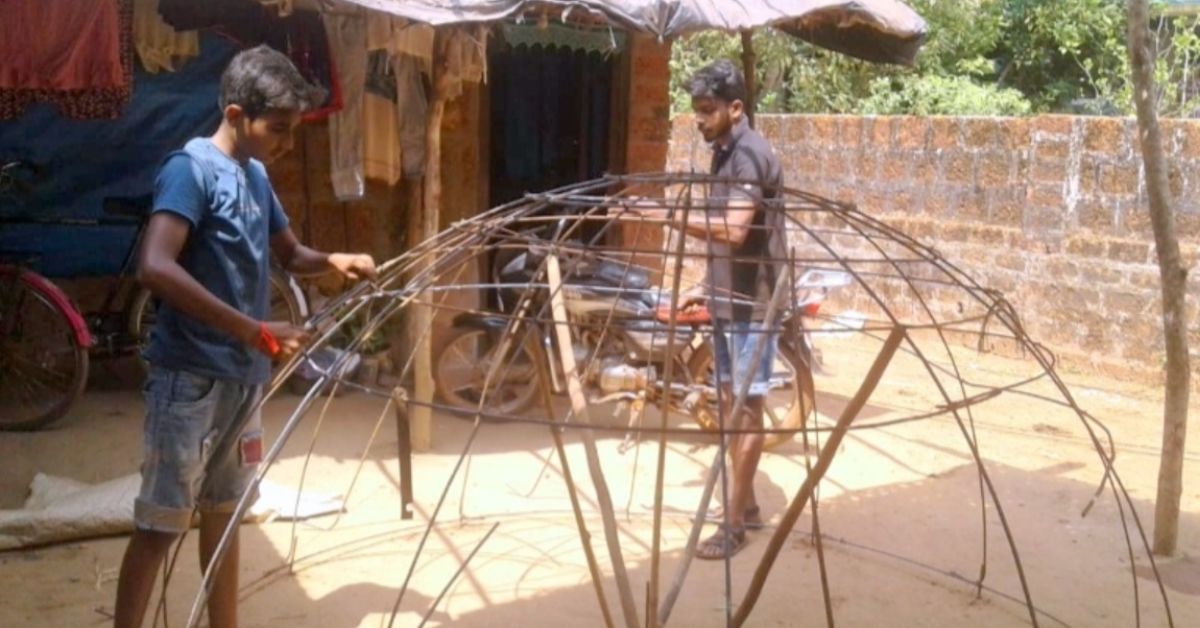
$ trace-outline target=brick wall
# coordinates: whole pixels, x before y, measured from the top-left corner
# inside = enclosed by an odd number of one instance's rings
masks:
[[[1163,357],[1158,276],[1134,120],[1130,119],[1053,116],[1008,119],[1000,118],[804,116],[759,116],[758,126],[782,158],[787,185],[835,199],[853,202],[865,212],[932,246],[984,286],[1001,290],[1015,306],[1031,336],[1056,351],[1068,367],[1097,368],[1116,373],[1158,377]],[[1170,121],[1163,125],[1180,238],[1189,268],[1196,263],[1200,240],[1200,122]],[[670,170],[705,169],[710,154],[689,116],[674,120],[668,166]],[[1198,280],[1193,276],[1188,290],[1194,291]],[[1192,347],[1200,347],[1200,338],[1192,337]]]

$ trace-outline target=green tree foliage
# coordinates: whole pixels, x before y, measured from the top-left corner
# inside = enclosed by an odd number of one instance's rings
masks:
[[[783,112],[948,115],[1019,115],[1042,112],[1129,114],[1132,110],[1124,36],[1127,25],[1123,0],[913,0],[908,3],[926,19],[930,33],[914,68],[867,64],[808,44],[768,28],[754,34],[760,112]],[[1194,115],[1200,108],[1195,102],[1198,93],[1197,68],[1200,64],[1200,23],[1195,16],[1173,15],[1158,18],[1160,106],[1165,115]],[[707,62],[724,57],[741,62],[740,37],[708,31],[676,42],[671,64],[673,109],[686,112],[691,105],[683,81]]]

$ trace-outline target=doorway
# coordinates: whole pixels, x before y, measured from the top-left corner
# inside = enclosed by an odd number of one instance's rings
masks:
[[[512,46],[502,41],[495,41],[489,54],[490,120],[490,203],[493,207],[518,198],[527,192],[538,192],[598,177],[608,171],[612,136],[614,80],[617,56],[562,47]]]

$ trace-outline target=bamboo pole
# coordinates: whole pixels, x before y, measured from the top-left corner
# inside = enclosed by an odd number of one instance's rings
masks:
[[[562,472],[583,549],[606,628],[613,628],[614,624],[604,591],[602,575],[591,542],[591,535],[584,519],[576,485],[569,465],[561,430],[552,425],[549,429],[562,467]],[[552,380],[549,371],[548,357],[537,342],[531,342],[534,351],[532,356],[537,368],[539,388],[544,409],[549,419],[554,420],[553,401],[551,395]]]
[[[667,423],[671,408],[671,396],[669,392],[663,395],[660,408],[660,425],[662,429],[658,441],[653,518],[651,576],[647,588],[646,628],[655,628],[659,625],[657,612],[660,575],[662,512],[663,506],[667,440]],[[681,228],[678,233],[673,275],[666,355],[670,357],[666,361],[663,376],[664,383],[669,386],[674,377],[673,369],[677,338],[676,330],[679,306],[679,295],[681,287],[687,235]],[[683,224],[687,225],[691,210],[691,190],[689,186],[681,218]]]
[[[432,98],[427,118],[425,168],[422,201],[419,207],[410,208],[408,224],[410,246],[416,233],[418,242],[427,241],[439,232],[442,189],[441,153],[442,138],[441,129],[445,109],[448,81],[445,70],[447,44],[448,38],[439,30],[436,35],[435,55],[432,65]],[[410,318],[410,339],[415,339],[414,382],[414,395],[416,403],[412,409],[410,422],[412,446],[416,451],[429,451],[432,447],[432,404],[435,390],[433,379],[432,334],[427,331],[432,327],[434,316],[432,299],[424,294],[414,305],[413,314]],[[420,272],[431,264],[432,254],[424,257],[416,272]]]
[[[750,127],[755,128],[755,119],[757,111],[757,79],[755,70],[756,64],[756,54],[753,43],[753,31],[745,30],[740,33],[741,37],[743,72],[747,95],[747,102],[743,103]]]
[[[843,411],[828,439],[822,448],[816,465],[806,478],[775,531],[755,572],[745,597],[733,617],[733,625],[738,628],[744,624],[762,591],[763,586],[777,556],[817,485],[827,471],[850,425],[867,402],[883,375],[897,349],[907,335],[904,327],[898,326],[893,329],[859,389]]]
[[[580,431],[590,473],[596,492],[597,502],[601,512],[605,535],[623,612],[627,628],[637,628],[639,624],[638,613],[623,558],[613,505],[601,466],[592,431],[585,428]],[[547,277],[559,354],[567,381],[568,391],[575,417],[585,425],[590,425],[591,421],[587,402],[578,373],[562,288],[562,275],[557,255],[552,254],[547,257]]]

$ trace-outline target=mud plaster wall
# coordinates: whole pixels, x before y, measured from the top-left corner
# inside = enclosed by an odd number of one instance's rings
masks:
[[[984,285],[1001,290],[1014,305],[1032,337],[1057,352],[1067,366],[1159,378],[1164,354],[1161,325],[1159,281],[1135,124],[1133,119],[1059,116],[1024,118],[795,116],[761,115],[757,125],[781,156],[787,185],[853,204],[934,248]],[[1186,263],[1193,272],[1188,285],[1192,296],[1200,284],[1194,273],[1200,241],[1200,122],[1165,120],[1162,132],[1171,167],[1171,189],[1177,208],[1177,224]],[[674,119],[668,166],[670,170],[705,169],[710,155],[690,116]],[[1194,297],[1189,296],[1192,330],[1197,329]],[[1200,337],[1194,331],[1190,341],[1194,354],[1200,347]]]

